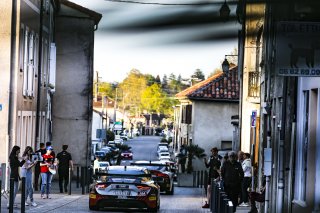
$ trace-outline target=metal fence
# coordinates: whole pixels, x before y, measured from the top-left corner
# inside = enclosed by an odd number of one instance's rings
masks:
[[[233,206],[232,202],[228,199],[228,197],[219,184],[213,180],[211,182],[211,195],[209,203],[211,212],[216,213],[233,213]]]

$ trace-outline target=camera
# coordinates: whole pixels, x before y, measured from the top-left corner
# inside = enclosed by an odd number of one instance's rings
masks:
[[[36,152],[38,153],[32,153],[31,156],[31,160],[32,162],[37,161],[42,161],[43,159],[40,153],[41,152]]]

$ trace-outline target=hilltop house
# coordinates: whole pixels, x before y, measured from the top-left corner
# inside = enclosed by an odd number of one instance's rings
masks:
[[[239,94],[238,71],[236,66],[235,66],[225,73],[223,72],[216,74],[209,78],[176,94],[176,98],[180,101],[179,105],[175,107],[174,138],[174,148],[177,153],[180,149],[181,145],[196,144],[205,149],[207,155],[209,155],[210,148],[215,147],[221,149],[232,148],[233,134],[234,127],[231,123],[231,116],[238,115],[239,99]],[[200,168],[204,165],[200,162],[194,161],[195,167]]]

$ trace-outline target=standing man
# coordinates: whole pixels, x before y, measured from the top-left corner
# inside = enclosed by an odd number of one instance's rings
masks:
[[[40,168],[40,161],[41,163],[40,159],[35,166],[35,170],[34,187],[35,191],[38,191],[39,184]],[[46,155],[46,147],[44,143],[40,143],[40,149],[35,152],[40,156],[44,155],[45,153]],[[41,182],[40,183],[41,185]]]
[[[67,193],[69,178],[69,169],[70,167],[72,171],[73,169],[73,164],[71,155],[68,151],[67,153],[68,145],[63,145],[62,148],[63,151],[57,154],[56,159],[57,157],[58,163],[58,167],[59,181],[59,185],[60,193],[63,193],[63,188],[65,193],[66,191]],[[64,186],[63,184],[64,181]]]
[[[202,208],[208,208],[210,207],[208,203],[210,201],[211,191],[211,179],[218,180],[220,176],[218,171],[219,171],[221,165],[221,161],[219,161],[223,158],[219,155],[218,154],[218,149],[219,148],[215,147],[211,149],[211,155],[209,160],[207,161],[206,157],[205,159],[204,157],[204,162],[206,167],[209,168],[208,180],[207,193],[207,201]]]
[[[238,198],[240,191],[241,187],[241,183],[243,179],[244,175],[243,170],[241,164],[237,161],[237,157],[235,152],[231,151],[230,153],[229,151],[229,159],[223,165],[221,169],[221,175],[222,179],[224,182],[224,188],[227,195],[230,200],[232,201],[233,205],[233,210],[235,213],[238,203]]]

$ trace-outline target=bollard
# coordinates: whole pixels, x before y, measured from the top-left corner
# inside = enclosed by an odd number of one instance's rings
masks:
[[[200,171],[197,171],[197,180],[196,187],[198,187],[200,183],[199,184],[200,175]]]
[[[196,171],[193,171],[193,187],[196,187]]]
[[[9,198],[10,196],[9,201],[9,213],[13,213],[13,209],[14,195],[14,178],[10,178],[10,193]]]
[[[205,191],[207,194],[207,189],[208,183],[209,179],[208,181],[208,172],[206,171],[204,171],[204,185]]]
[[[223,206],[223,211],[224,213],[228,213],[228,202],[229,200],[226,196],[223,200],[224,205]]]
[[[79,184],[80,180],[79,181],[80,178],[79,177],[80,175],[79,166],[77,166],[77,172],[76,183],[76,187],[79,188]]]
[[[200,171],[200,183],[198,187],[201,188],[203,187],[203,171]]]
[[[89,193],[90,179],[91,175],[90,177],[90,167],[87,167],[86,174],[86,184],[87,188],[86,186],[87,190],[87,193]]]
[[[71,167],[69,167],[69,174],[68,179],[69,185],[68,189],[69,187],[68,194],[69,195],[71,195],[71,183],[72,177],[71,179],[72,173]]]
[[[82,193],[84,196],[85,192],[85,173],[84,175],[85,171],[85,168],[83,167],[81,167],[81,181]]]
[[[214,213],[217,211],[215,210],[216,204],[215,202],[217,195],[216,187],[217,185],[213,179],[212,177],[211,182],[211,186],[210,184],[211,190],[211,194],[209,204],[211,212],[215,212]]]
[[[25,198],[26,193],[26,189],[25,187],[26,183],[26,179],[27,178],[23,177],[21,179],[22,184],[21,191],[21,213],[25,213],[25,202],[26,196]]]
[[[232,201],[228,201],[228,211],[226,212],[230,213],[233,213],[233,205]]]

